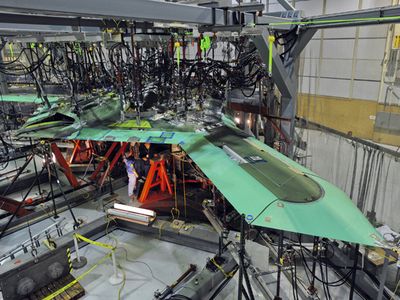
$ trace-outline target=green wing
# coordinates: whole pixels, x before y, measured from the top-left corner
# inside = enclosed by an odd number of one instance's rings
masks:
[[[137,130],[84,128],[73,134],[62,138],[73,140],[86,140],[131,142],[135,141],[142,142],[174,144],[179,144],[191,158],[201,169],[239,213],[245,214],[247,222],[258,226],[323,237],[374,246],[381,246],[382,238],[344,192],[312,172],[254,138],[246,136],[241,132],[228,126],[222,126],[208,134],[189,132],[171,132],[151,130]],[[41,138],[52,138],[43,132]]]

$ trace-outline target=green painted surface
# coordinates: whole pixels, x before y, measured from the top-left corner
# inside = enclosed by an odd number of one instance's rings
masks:
[[[324,189],[324,194],[322,198],[314,202],[306,203],[293,203],[282,201],[278,201],[272,204],[264,210],[262,214],[253,223],[254,225],[279,229],[320,236],[368,245],[374,245],[376,240],[381,240],[380,236],[373,227],[348,197],[346,194],[336,187],[324,180],[316,176],[312,178],[319,183]]]
[[[201,133],[185,132],[175,132],[169,135],[162,131],[147,131],[115,129],[84,128],[79,132],[65,138],[74,139],[109,140],[125,142],[132,141],[145,142],[153,138],[163,138],[163,143],[174,144],[179,144],[215,185],[238,212],[245,214],[248,223],[259,226],[324,237],[351,242],[374,246],[378,245],[381,240],[379,234],[357,208],[344,192],[300,165],[253,138],[227,135],[220,139],[227,140],[239,154],[244,151],[246,155],[259,154],[264,151],[263,156],[275,165],[272,171],[265,170],[273,180],[284,181],[287,175],[288,182],[295,182],[298,186],[282,184],[282,192],[268,187],[270,183],[260,179],[250,170],[230,158],[224,150],[211,142],[212,138],[208,137]],[[320,198],[311,202],[299,203],[282,200],[279,196],[294,193],[289,189],[295,189],[298,194],[313,194],[317,193],[316,184],[322,191]],[[290,181],[297,176],[301,176],[301,181]]]
[[[373,246],[380,245],[381,238],[375,229],[362,214],[344,192],[305,168],[257,140],[244,134],[237,129],[226,119],[228,127],[215,130],[210,133],[197,133],[189,131],[156,130],[156,126],[149,130],[111,129],[99,124],[94,128],[85,127],[71,134],[55,134],[55,130],[47,129],[29,133],[29,136],[40,138],[54,138],[104,141],[131,142],[135,141],[144,142],[149,141],[170,144],[180,144],[184,150],[214,184],[239,213],[245,214],[248,223],[259,226],[324,237]],[[226,145],[242,158],[258,156],[263,160],[253,163],[239,162],[231,158],[222,146]]]
[[[9,102],[29,103],[33,103],[40,104],[43,102],[42,99],[37,97],[37,95],[33,94],[20,94],[16,95],[12,94],[8,94],[6,95],[2,95],[2,97],[0,97],[0,101]],[[50,103],[57,102],[59,98],[58,96],[48,96],[48,99]]]
[[[151,128],[150,122],[146,120],[141,120],[139,125],[136,120],[127,120],[127,121],[120,123],[115,123],[111,125],[110,126],[110,127],[121,128],[131,129],[134,128]]]
[[[225,146],[245,160],[245,163],[240,163],[240,167],[253,177],[274,194],[277,198],[288,201],[295,202],[308,202],[316,200],[320,198],[322,193],[321,189],[317,183],[308,177],[302,172],[290,165],[284,163],[276,157],[270,154],[265,149],[253,146],[247,141],[247,137],[243,132],[227,127],[222,127],[217,129],[207,137],[213,144],[220,147]]]
[[[223,150],[215,146],[203,137],[199,137],[182,145],[182,147],[205,174],[215,185],[238,212],[243,213],[247,216],[256,216],[264,209],[265,205],[276,200],[278,198],[243,169],[239,167],[237,163],[229,158]]]
[[[68,101],[62,101],[52,104],[51,108],[39,108],[32,117],[18,130],[17,135],[40,139],[45,138],[61,138],[68,136],[77,132],[84,127],[93,126],[106,128],[109,123],[119,117],[120,113],[120,101],[116,98],[110,98],[100,104],[96,103],[91,103],[83,107],[79,117],[76,113],[72,112],[71,103]]]

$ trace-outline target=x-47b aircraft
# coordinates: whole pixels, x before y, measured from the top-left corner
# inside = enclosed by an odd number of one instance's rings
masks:
[[[142,114],[139,122],[137,116],[126,114],[124,122],[119,121],[122,105],[117,96],[109,95],[100,97],[89,105],[83,106],[78,115],[72,112],[71,103],[61,100],[50,108],[40,110],[28,120],[18,133],[21,138],[25,136],[39,139],[154,143],[179,145],[237,211],[245,216],[247,223],[256,226],[340,240],[372,246],[381,246],[383,241],[379,234],[344,192],[316,174],[236,127],[231,117],[222,113],[221,104],[218,100],[208,101],[208,105],[200,112],[193,110],[186,114],[183,122],[178,112],[165,110],[162,114],[153,111]]]

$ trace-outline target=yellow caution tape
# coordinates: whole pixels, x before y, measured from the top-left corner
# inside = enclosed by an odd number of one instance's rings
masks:
[[[45,300],[49,300],[53,299],[77,283],[85,277],[100,265],[106,261],[106,259],[110,257],[112,252],[111,252],[107,254],[94,265],[71,282],[58,290],[55,292],[44,298],[42,299]]]
[[[73,268],[72,266],[71,253],[70,248],[67,248],[67,256],[69,268],[69,273],[71,273]]]
[[[77,233],[75,233],[75,237],[79,240],[86,242],[93,245],[108,249],[113,250],[115,249],[115,246],[108,244],[103,243],[91,240]]]
[[[71,282],[66,285],[50,295],[44,298],[44,300],[48,300],[52,299],[56,297],[77,283],[90,273],[106,260],[107,258],[111,256],[116,247],[112,245],[99,242],[91,240],[85,237],[78,233],[73,234],[77,239],[96,246],[112,250],[112,251],[107,254],[94,265]],[[67,250],[67,256],[70,256],[69,247]]]

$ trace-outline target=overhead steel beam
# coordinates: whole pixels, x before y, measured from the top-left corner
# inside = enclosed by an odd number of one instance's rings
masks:
[[[17,43],[40,43],[63,42],[77,42],[79,41],[93,43],[112,40],[111,33],[91,33],[77,32],[61,33],[57,32],[52,34],[48,32],[34,33],[24,32],[23,36],[19,33],[18,35],[12,36],[7,37],[7,41]],[[1,36],[1,30],[0,33]]]
[[[6,14],[8,23],[43,24],[54,24],[78,26],[95,26],[100,20],[92,20],[87,18],[93,18],[111,20],[124,20],[170,22],[176,22],[200,25],[212,25],[216,26],[229,25],[233,25],[233,21],[235,12],[228,9],[223,9],[151,0],[114,0],[111,6],[109,0],[97,0],[91,1],[71,0],[67,1],[61,0],[37,0],[33,2],[29,0],[2,0],[0,3],[0,11],[15,14],[15,21],[10,21],[11,14]],[[267,16],[257,17],[258,23],[266,23],[290,21],[293,19],[282,18],[268,15]],[[255,22],[254,14],[250,13],[243,14],[245,24],[251,23]],[[97,24],[101,27],[115,27],[116,24]],[[285,30],[290,29],[292,25],[283,25],[278,29]],[[28,16],[27,11],[33,13]],[[35,19],[39,15],[39,20]],[[23,14],[19,17],[17,14]],[[65,18],[57,18],[61,16]],[[41,22],[40,18],[44,18]]]
[[[44,32],[53,33],[61,33],[82,32],[100,32],[100,30],[92,27],[79,27],[81,28],[71,26],[55,25],[47,25],[25,24],[3,23],[0,20],[0,32],[5,33],[8,35],[14,35],[17,33],[21,34],[22,33]]]
[[[286,0],[277,0],[278,3],[286,10],[295,10],[295,8]]]
[[[112,3],[108,0],[97,0],[93,1],[71,0],[67,1],[63,0],[37,0],[33,1],[27,0],[2,0],[0,3],[0,11],[4,11],[16,13],[26,13],[27,11],[43,15],[63,16],[88,17],[111,19],[118,19],[151,21],[155,20],[167,22],[178,22],[200,24],[206,25],[211,24],[215,21],[215,25],[224,25],[224,17],[223,10],[215,9],[215,20],[213,19],[212,8],[166,2],[147,0],[113,0]]]
[[[15,34],[19,36],[31,33],[45,33],[48,35],[49,33],[76,34],[95,34],[93,33],[104,34],[104,29],[117,27],[123,29],[132,25],[127,22],[122,21],[76,17],[70,17],[50,16],[35,14],[21,14],[0,12],[0,34],[11,36]],[[135,22],[134,26],[137,31],[136,33],[164,33],[165,29],[157,27],[157,24],[150,22]]]
[[[391,6],[347,12],[323,15],[319,16],[310,17],[303,20],[305,22],[304,27],[307,29],[311,28],[318,29],[341,27],[348,27],[370,25],[386,24],[395,23],[400,23],[400,19],[396,18],[400,16],[400,5],[395,6]]]
[[[0,17],[1,23],[27,24],[46,25],[75,26],[73,27],[86,27],[109,28],[116,26],[116,22],[112,20],[96,19],[92,19],[77,17],[58,17],[33,14],[0,13]],[[118,22],[118,27],[123,28],[127,27],[127,23],[124,21],[120,21],[122,22]],[[137,24],[137,26],[141,24]]]

